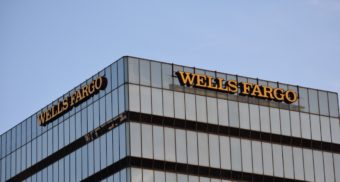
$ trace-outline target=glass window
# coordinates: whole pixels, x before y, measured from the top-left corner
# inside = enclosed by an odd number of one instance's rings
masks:
[[[119,159],[121,159],[125,157],[126,155],[126,146],[127,148],[126,142],[127,138],[126,140],[126,124],[124,123],[120,125],[119,126],[119,151],[120,155]]]
[[[152,113],[155,115],[161,115],[162,117],[163,113],[163,108],[162,95],[162,91],[163,90],[159,89],[152,88]]]
[[[165,160],[170,161],[176,162],[175,151],[175,142],[174,129],[170,128],[166,128],[164,129],[165,139]]]
[[[168,64],[162,64],[162,78],[163,88],[170,89],[172,89],[173,85],[172,80],[173,80],[172,73],[172,65]]]
[[[302,149],[300,148],[293,147],[293,155],[294,169],[295,179],[302,180],[304,180],[304,173],[303,160]]]
[[[199,182],[199,177],[197,176],[188,176],[189,178],[189,182]]]
[[[172,182],[176,181],[176,175],[177,174],[173,173],[166,172],[166,182]]]
[[[130,143],[131,151],[131,155],[134,156],[140,157],[141,155],[141,137],[140,128],[140,124],[131,122],[130,125],[130,134],[131,140],[130,138],[131,145]]]
[[[81,128],[82,130],[81,124],[81,120],[82,122],[81,117],[81,112],[77,112],[76,115],[75,122],[76,128],[74,129],[76,129],[75,133],[76,137],[76,139],[80,137],[81,135]],[[104,111],[104,116],[105,114],[105,109]],[[56,138],[58,138],[57,136]]]
[[[218,99],[218,113],[219,125],[226,126],[228,126],[228,104],[227,100]]]
[[[340,171],[340,154],[333,154],[334,160],[334,166],[335,170],[333,171],[336,171],[335,176],[336,180],[338,181],[339,178],[340,180],[340,173],[337,171]]]
[[[155,181],[158,182],[165,182],[165,176],[164,172],[156,171],[154,171]]]
[[[271,132],[276,134],[280,134],[281,133],[280,130],[280,124],[279,109],[275,108],[270,108],[270,116]]]
[[[151,170],[143,169],[143,182],[153,182],[153,171]]]
[[[163,90],[163,103],[167,103],[165,104],[164,105],[164,116],[170,117],[174,117],[174,106],[173,102],[174,102],[173,96],[173,92],[171,91]]]
[[[208,123],[217,124],[218,124],[217,117],[217,100],[216,98],[212,98],[208,97],[207,100],[208,117]]]
[[[324,181],[324,173],[323,160],[322,153],[323,152],[314,150],[313,152],[314,162],[315,179],[315,181],[322,182]]]
[[[253,169],[254,173],[261,174],[263,173],[262,160],[262,154],[261,143],[257,141],[253,141],[251,142],[252,144],[252,155],[253,165]]]
[[[294,170],[293,163],[293,158],[292,147],[288,146],[283,146],[282,151],[283,149],[283,159],[284,173],[285,177],[290,178],[294,178],[294,173],[293,168]]]
[[[271,144],[267,143],[262,143],[263,157],[263,162],[264,174],[267,175],[273,175],[273,166],[272,149]]]
[[[314,140],[321,140],[320,126],[320,122],[319,117],[318,115],[313,115],[312,113],[311,118],[311,122],[312,138]]]
[[[309,112],[309,108],[308,97],[307,89],[305,88],[299,87],[299,98],[300,110],[305,112]]]
[[[320,124],[321,122],[321,131],[322,141],[331,142],[330,129],[330,122],[329,117],[321,116],[320,119],[321,119]]]
[[[134,182],[142,182],[142,170],[138,168],[131,168],[131,181]]]
[[[185,115],[184,100],[184,94],[179,92],[175,92],[174,96],[175,100],[175,116],[176,118],[185,119]]]
[[[294,111],[290,111],[291,126],[292,130],[292,136],[297,137],[301,137],[300,119],[299,113]]]
[[[309,114],[304,113],[300,113],[301,121],[301,125],[302,137],[307,139],[311,139],[310,121]]]
[[[229,137],[220,136],[220,146],[221,162],[221,168],[224,169],[231,169],[231,165],[230,152],[230,146]]]
[[[106,135],[108,134],[106,134],[104,135],[99,138],[100,142],[99,144],[100,146],[100,169],[102,169],[106,167],[107,163],[107,156],[106,152],[107,144],[106,146],[107,141],[106,140]],[[79,150],[76,151],[77,155],[77,159],[80,154],[77,153],[81,151]]]
[[[119,86],[118,93],[119,99],[118,97],[119,105],[119,113],[120,113],[124,112],[126,108],[125,107],[125,100],[127,100],[125,93],[125,88],[128,88],[124,86],[121,86],[120,88]],[[138,102],[139,104],[139,99]]]
[[[112,111],[111,109],[112,113],[112,117],[114,117],[118,115],[118,106],[119,108],[118,103],[118,89],[117,89],[113,91],[112,92]]]
[[[145,87],[141,86],[140,88],[141,96],[141,112],[151,114],[151,91],[150,87]]]
[[[273,146],[273,153],[274,169],[274,175],[276,176],[283,177],[283,166],[282,151],[282,147],[279,145],[275,144],[271,145]]]
[[[185,103],[186,109],[185,107],[186,115],[186,119],[189,120],[196,121],[196,112],[195,99],[195,95],[193,94],[187,94],[186,92],[185,97]]]
[[[215,135],[209,134],[209,150],[210,162],[210,166],[214,168],[220,168],[220,164],[219,145],[219,140],[217,135]]]
[[[249,116],[249,111],[248,104],[244,103],[239,103],[240,121],[240,128],[249,129],[250,129]]]
[[[188,158],[188,163],[190,164],[197,165],[198,163],[198,159],[197,142],[197,135],[196,133],[191,131],[187,131],[187,142]]]
[[[328,92],[328,98],[329,104],[330,116],[335,117],[339,117],[338,99],[338,95],[336,93],[332,93]]]
[[[327,92],[322,91],[318,91],[319,105],[320,109],[320,113],[321,115],[325,115],[327,116],[329,115],[329,111],[328,106],[329,108],[328,101],[328,97]]]
[[[151,125],[142,124],[142,156],[145,158],[153,158],[153,153],[152,136],[152,129]]]
[[[177,176],[178,182],[187,182],[188,180],[188,175],[181,174],[177,174]]]
[[[99,171],[101,166],[100,165],[101,160],[100,159],[100,140],[98,139],[96,140],[94,140],[94,168],[95,172],[98,172]]]
[[[129,85],[129,105],[130,111],[133,111],[140,112],[140,99],[139,90],[139,86],[135,85]]]
[[[154,158],[160,160],[164,160],[164,141],[163,132],[163,128],[158,126],[153,126],[153,142],[154,154]]]
[[[93,119],[94,123],[93,121],[94,125],[93,123],[94,128],[97,128],[99,125],[99,103],[98,99],[95,103],[94,101],[94,113],[93,117],[94,115],[94,121]],[[74,123],[74,121],[72,121],[72,117],[71,116],[70,123]],[[72,131],[74,131],[73,129]],[[71,133],[72,135],[72,132]]]
[[[325,181],[327,182],[331,182],[335,181],[334,177],[333,160],[332,154],[328,152],[323,152],[324,161],[325,177]]]
[[[106,111],[105,110],[106,114],[106,118],[105,121],[109,121],[107,120],[112,119],[112,107],[111,100],[112,102],[111,94],[113,93],[110,93],[106,95],[105,99]],[[84,121],[84,118],[82,118],[82,121]],[[116,105],[115,106],[116,108]]]
[[[161,88],[162,84],[162,80],[160,79],[162,79],[161,70],[161,63],[155,62],[151,62],[151,83],[152,87],[156,87]]]
[[[186,135],[185,130],[176,129],[175,131],[176,133],[176,150],[177,162],[182,163],[187,163],[187,159],[186,144]]]
[[[233,101],[228,101],[229,115],[230,126],[239,128],[239,120],[238,107],[238,103]]]
[[[207,104],[206,105],[207,100],[206,102],[206,97],[202,96],[200,96],[196,95],[196,100],[197,116],[197,121],[206,122],[207,122],[207,110],[206,106]]]
[[[128,60],[128,67],[129,83],[132,83],[139,84],[139,63],[138,59],[129,57]]]
[[[199,165],[202,166],[209,166],[209,162],[208,139],[208,135],[204,133],[198,133],[198,147]]]
[[[317,91],[312,89],[308,89],[309,96],[309,100],[310,112],[315,114],[319,114],[318,96]]]
[[[241,158],[241,152],[240,143],[240,139],[236,138],[230,138],[231,150],[231,159],[232,169],[235,170],[239,171],[242,170],[241,163],[242,165]]]
[[[145,85],[150,86],[150,62],[145,60],[140,60],[140,83],[141,85]]]
[[[282,130],[282,134],[284,135],[291,136],[291,130],[290,132],[291,127],[290,124],[290,120],[289,111],[287,110],[280,109],[280,115]]]
[[[268,107],[260,106],[260,121],[261,131],[264,132],[268,132],[269,134],[270,130],[270,124],[269,113],[269,109]]]
[[[260,115],[259,106],[251,104],[249,104],[250,114],[250,126],[252,130],[260,131]]]
[[[112,86],[112,90],[116,88],[117,88],[117,78],[118,74],[117,69],[117,64],[116,62],[112,64],[111,67],[111,76],[112,78],[111,77],[112,84],[111,82]]]
[[[340,144],[340,130],[339,119],[334,118],[330,118],[331,126],[332,142],[335,143]]]
[[[308,149],[303,149],[304,164],[305,176],[305,180],[310,181],[314,181],[314,175],[313,164],[313,160],[312,151]]]
[[[252,171],[252,163],[251,148],[251,144],[250,140],[241,140],[241,144],[242,158],[242,163],[243,171],[251,173]]]
[[[116,162],[120,159],[119,148],[120,147],[119,142],[119,127],[118,129],[117,127],[113,129],[113,161]],[[141,136],[139,135],[138,141],[140,144],[141,140]],[[138,150],[139,153],[141,149],[141,147],[137,148],[139,149],[135,149]],[[138,129],[140,130],[140,124],[138,124]],[[140,134],[141,131],[139,131],[139,134]]]

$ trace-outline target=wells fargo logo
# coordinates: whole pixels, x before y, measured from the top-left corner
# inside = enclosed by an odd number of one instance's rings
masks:
[[[181,84],[183,85],[213,90],[227,93],[234,94],[239,93],[239,95],[248,96],[265,99],[272,100],[279,102],[284,102],[288,104],[295,103],[298,99],[298,95],[295,91],[289,90],[285,90],[281,88],[274,88],[267,86],[263,86],[251,83],[245,82],[241,82],[239,83],[235,80],[229,80],[227,81],[222,78],[214,78],[210,76],[179,71],[180,72],[176,72],[178,78]]]
[[[47,125],[47,124],[60,116],[74,107],[80,104],[85,101],[89,98],[96,94],[101,90],[105,89],[107,84],[107,80],[105,77],[101,76],[94,80],[90,83],[77,90],[69,96],[67,97],[63,100],[41,112],[37,117],[38,117],[38,121],[39,125],[43,126]]]

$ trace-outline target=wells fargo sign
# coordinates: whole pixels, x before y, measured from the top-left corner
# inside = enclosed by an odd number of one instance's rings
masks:
[[[295,91],[289,90],[285,90],[281,88],[274,88],[267,86],[263,86],[251,83],[245,82],[241,82],[239,83],[235,80],[229,80],[227,81],[222,78],[216,78],[206,75],[197,74],[186,72],[178,71],[180,72],[176,72],[179,80],[182,85],[190,86],[218,91],[232,94],[239,93],[239,95],[248,96],[265,99],[272,100],[279,102],[284,102],[288,104],[295,103],[298,99],[298,95]]]
[[[47,124],[71,109],[76,106],[87,100],[89,98],[96,94],[101,90],[105,89],[107,84],[107,80],[105,77],[101,76],[94,80],[90,83],[89,84],[82,87],[74,92],[63,100],[54,105],[53,105],[45,110],[44,110],[37,116],[39,125],[43,126],[47,125]]]

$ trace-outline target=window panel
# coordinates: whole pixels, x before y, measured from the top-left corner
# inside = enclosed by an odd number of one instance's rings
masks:
[[[134,156],[140,157],[141,155],[141,137],[140,128],[140,124],[131,122],[130,125],[130,129],[131,145],[130,143],[131,151],[131,155]]]
[[[338,95],[336,93],[332,93],[328,92],[328,96],[329,106],[330,116],[335,117],[339,117],[338,99]]]
[[[125,91],[127,87],[123,86],[122,86],[118,88],[118,95],[119,107],[118,105],[119,109],[119,113],[121,113],[125,111],[126,110],[125,105],[125,100],[128,100],[127,95],[125,95]],[[139,103],[139,99],[138,101],[135,101]]]
[[[282,151],[283,149],[283,158],[284,174],[286,178],[294,178],[294,173],[293,158],[292,147],[288,146],[283,146]]]
[[[308,149],[303,149],[304,164],[305,176],[305,180],[310,181],[314,181],[314,175],[313,162],[313,158],[312,151]]]
[[[151,80],[150,73],[150,62],[145,60],[141,60],[139,61],[140,65],[140,83],[141,85],[145,85],[150,86],[150,78]]]
[[[260,106],[260,121],[261,131],[264,132],[268,132],[269,134],[270,130],[270,124],[269,113],[269,109],[268,107]]]
[[[311,122],[312,138],[314,140],[321,140],[320,125],[320,123],[319,116],[315,115],[311,115]]]
[[[94,101],[94,116],[93,114],[94,118],[93,116],[94,120],[93,119],[94,126],[93,124],[94,128],[97,128],[99,125],[99,118],[100,120],[99,115],[99,103],[98,99],[95,103]],[[74,123],[71,119],[70,122],[70,123]],[[72,117],[71,118],[72,120]],[[71,133],[72,135],[72,132]]]
[[[272,149],[271,144],[267,143],[262,143],[263,155],[263,162],[264,174],[267,175],[273,175],[273,166]]]
[[[300,121],[300,117],[299,113],[294,111],[290,111],[291,124],[292,132],[292,136],[297,137],[301,137],[301,132]]]
[[[309,114],[304,113],[300,113],[301,120],[301,124],[302,138],[311,139],[311,132],[310,121]]]
[[[140,112],[140,99],[139,90],[139,86],[133,85],[129,85],[129,105],[130,111],[133,111]]]
[[[303,160],[302,149],[300,148],[293,147],[293,151],[294,165],[294,171],[295,179],[302,180],[304,180],[304,171]]]
[[[184,97],[184,94],[179,92],[175,92],[174,96],[175,100],[175,116],[176,118],[185,119]]]
[[[152,112],[154,115],[158,115],[162,116],[163,114],[163,108],[162,95],[162,91],[163,90],[159,89],[152,88]]]
[[[334,173],[333,160],[332,153],[327,152],[323,152],[324,161],[325,177],[325,181],[327,182],[331,182],[335,181],[334,177]]]
[[[112,92],[112,110],[111,108],[112,113],[112,117],[116,117],[118,114],[119,107],[118,98],[118,89],[117,89],[113,91]]]
[[[117,88],[117,78],[118,74],[117,69],[117,64],[116,62],[112,64],[111,67],[111,79],[112,83],[111,81],[112,86],[112,90],[116,88]]]
[[[162,80],[160,79],[162,79],[161,68],[161,63],[155,62],[151,62],[151,83],[152,87],[156,87],[161,88],[162,84]]]
[[[198,163],[198,159],[197,142],[197,135],[196,133],[191,131],[187,131],[187,141],[188,159],[188,163],[190,164],[197,165]]]
[[[106,109],[105,114],[106,112],[106,117],[105,121],[109,121],[108,120],[113,118],[112,115],[112,102],[111,104],[112,100],[111,95],[113,93],[110,93],[106,95],[105,98],[105,107]],[[86,118],[82,118],[82,122],[84,119]]]
[[[220,162],[219,145],[219,140],[217,135],[215,135],[209,134],[209,150],[210,162],[210,166],[214,168],[220,168]]]
[[[329,114],[329,110],[328,97],[327,92],[323,91],[318,91],[319,104],[320,112],[321,115],[324,115],[328,116]]]
[[[139,63],[138,59],[129,57],[128,60],[128,67],[129,83],[132,83],[139,84]]]
[[[166,182],[172,182],[176,181],[176,175],[177,174],[173,173],[166,172]]]
[[[175,142],[174,129],[170,128],[166,128],[164,129],[165,139],[165,160],[174,162],[176,161],[175,152]]]
[[[241,140],[241,144],[242,158],[242,163],[243,171],[251,173],[252,171],[252,165],[251,148],[251,142],[248,140]]]
[[[172,71],[172,65],[168,64],[162,64],[162,80],[163,88],[167,89],[171,89],[173,85],[172,80],[173,82]]]
[[[207,118],[206,97],[202,96],[200,96],[196,95],[196,100],[197,116],[197,121],[203,122],[207,122]]]
[[[289,111],[287,110],[280,109],[280,115],[282,130],[282,134],[284,135],[291,136],[291,132],[290,119]]]
[[[339,119],[334,118],[330,118],[331,126],[332,142],[335,143],[340,144],[340,126]]]
[[[260,131],[260,117],[259,106],[251,104],[249,104],[250,114],[250,126],[252,130]]]
[[[209,162],[208,139],[208,135],[204,133],[198,133],[198,147],[199,165],[202,166],[209,166]]]
[[[219,125],[226,126],[230,125],[229,124],[228,119],[228,104],[227,100],[218,99],[218,111]]]
[[[175,131],[176,133],[176,152],[177,162],[182,163],[187,163],[187,159],[186,144],[186,135],[185,130],[176,129]]]
[[[218,124],[217,117],[217,100],[216,98],[212,98],[208,97],[207,100],[208,117],[208,123],[217,124]]]
[[[314,162],[315,179],[315,181],[322,182],[324,181],[324,171],[323,162],[322,153],[323,152],[314,150],[313,152]]]
[[[163,128],[158,126],[153,126],[153,142],[154,154],[154,158],[160,160],[164,160],[164,141],[163,132]]]
[[[253,169],[254,173],[261,174],[263,174],[262,159],[262,152],[261,143],[257,141],[253,141],[251,142],[252,144],[252,155],[253,165]]]
[[[164,116],[170,117],[174,117],[174,106],[173,102],[174,102],[173,96],[173,92],[171,91],[163,90],[163,103],[167,103],[165,104],[164,105]]]
[[[336,181],[338,182],[340,178],[340,173],[337,171],[340,171],[340,154],[333,154],[334,160],[334,166],[335,170],[333,171],[336,171],[335,176]]]
[[[142,182],[142,170],[138,168],[131,168],[131,181],[134,182]]]
[[[238,107],[238,103],[233,101],[228,101],[229,115],[230,126],[239,128],[239,120]]]
[[[241,164],[242,164],[241,159],[241,152],[240,143],[240,139],[236,138],[230,138],[231,150],[231,159],[232,169],[235,170],[240,171],[242,169]]]
[[[126,139],[127,141],[126,137],[127,139],[126,132],[126,124],[124,123],[120,125],[119,126],[119,152],[120,156],[119,159],[121,159],[125,157],[127,152],[126,151],[127,144]]]
[[[240,128],[249,129],[250,129],[249,116],[249,111],[248,104],[244,103],[239,103],[240,121]]]
[[[308,89],[309,97],[309,102],[310,112],[315,114],[319,114],[319,110],[318,97],[317,91],[312,89]]]
[[[321,131],[322,141],[331,142],[330,129],[330,122],[329,117],[322,116],[320,117],[321,121],[320,120],[321,127]]]
[[[104,135],[99,138],[100,142],[99,144],[100,146],[100,169],[102,169],[106,167],[107,163],[107,156],[106,152],[107,144],[106,146],[107,141],[106,140],[106,135],[108,134],[106,134]],[[78,159],[78,155],[81,155],[77,152],[81,150],[77,150],[76,153]]]
[[[279,110],[276,108],[270,108],[270,116],[271,132],[273,133],[278,134],[282,133],[280,131],[280,123]]]
[[[117,127],[113,129],[113,161],[116,162],[120,159],[120,155],[119,152],[120,154],[119,147],[120,147],[119,142],[119,127],[118,129]],[[140,144],[141,140],[140,142],[141,138],[140,134],[138,140]],[[139,133],[141,132],[140,129],[140,124],[138,125]],[[140,145],[138,149],[135,149],[141,151],[141,149]],[[138,145],[137,146],[138,148]]]
[[[186,119],[189,120],[196,121],[196,110],[195,99],[195,95],[193,94],[187,94],[186,92],[185,97],[185,103]]]
[[[142,124],[142,157],[147,158],[153,158],[153,153],[152,136],[152,126],[150,125]]]
[[[300,110],[305,112],[309,112],[309,106],[308,97],[308,93],[306,88],[299,87],[299,98]]]
[[[165,173],[164,172],[156,171],[154,173],[155,177],[155,181],[158,182],[165,182]]]
[[[230,152],[230,146],[229,137],[221,136],[220,137],[220,146],[221,162],[221,168],[224,169],[231,169],[231,165]]]
[[[153,182],[153,177],[154,179],[153,175],[153,171],[151,170],[143,169],[143,182]]]
[[[150,87],[145,87],[141,86],[140,88],[141,94],[141,112],[151,114],[151,91]]]
[[[98,140],[94,140],[94,168],[95,172],[98,172],[100,169],[100,153],[101,155],[100,150],[100,140],[96,139]]]
[[[273,146],[273,153],[274,169],[274,175],[276,176],[283,177],[283,166],[282,151],[282,147],[279,145],[275,144],[271,145]]]

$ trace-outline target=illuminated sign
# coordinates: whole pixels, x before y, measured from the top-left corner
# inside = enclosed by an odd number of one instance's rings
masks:
[[[94,80],[90,83],[89,84],[82,87],[74,92],[69,96],[63,99],[63,100],[41,112],[37,117],[39,125],[44,126],[71,109],[76,106],[80,104],[99,92],[101,90],[105,89],[107,84],[107,80],[105,77],[101,76]]]
[[[232,94],[239,93],[239,95],[259,98],[277,101],[278,102],[284,102],[288,104],[295,103],[298,99],[298,95],[295,91],[289,90],[285,90],[281,88],[274,88],[267,86],[263,86],[251,83],[245,82],[241,82],[239,83],[235,80],[229,80],[227,81],[222,78],[214,78],[211,76],[179,71],[180,72],[176,72],[179,80],[182,85],[190,86],[218,91]]]

